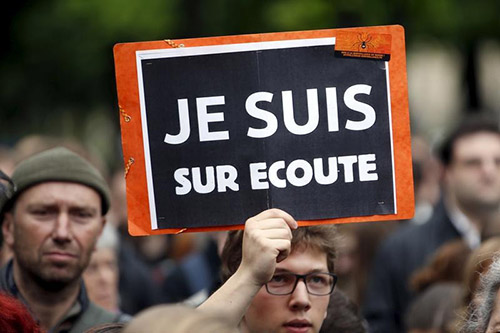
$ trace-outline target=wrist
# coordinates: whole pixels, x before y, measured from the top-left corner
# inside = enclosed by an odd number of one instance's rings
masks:
[[[252,268],[245,265],[241,264],[231,278],[234,278],[242,288],[247,288],[256,292],[268,281],[257,274]]]

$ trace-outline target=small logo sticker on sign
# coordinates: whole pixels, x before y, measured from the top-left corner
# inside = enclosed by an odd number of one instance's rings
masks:
[[[382,34],[362,32],[343,32],[345,33],[340,33],[336,36],[335,55],[339,57],[362,58],[366,59],[387,61],[390,59],[391,45],[391,34]]]

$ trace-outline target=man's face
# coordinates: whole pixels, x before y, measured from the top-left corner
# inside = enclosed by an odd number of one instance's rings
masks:
[[[118,307],[118,268],[116,254],[113,248],[98,248],[93,253],[89,264],[83,274],[85,285],[90,299],[98,305],[110,311],[116,311]]]
[[[316,296],[308,294],[303,280],[300,279],[293,293],[289,295],[282,295],[278,296],[269,294],[264,285],[255,296],[244,317],[242,323],[242,332],[279,332],[296,333],[319,332],[321,326],[326,315],[326,311],[329,303],[330,296]],[[297,274],[307,274],[313,272],[328,272],[326,254],[310,247],[304,249],[300,248],[296,249],[284,260],[276,265],[276,272],[289,272]]]
[[[80,278],[82,272],[88,263],[96,241],[103,227],[104,220],[101,214],[101,201],[97,192],[89,187],[80,184],[61,182],[46,182],[32,187],[21,193],[17,199],[12,211],[6,214],[4,224],[5,241],[14,249],[14,270],[32,277],[35,281],[52,286],[63,286]]]
[[[454,145],[451,163],[446,170],[446,180],[449,188],[456,199],[459,205],[466,209],[476,210],[489,209],[496,209],[500,203],[500,135],[486,132],[478,132],[458,139]]]

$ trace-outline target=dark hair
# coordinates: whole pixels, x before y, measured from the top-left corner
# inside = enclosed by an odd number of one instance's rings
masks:
[[[436,250],[430,259],[429,263],[425,266],[418,270],[410,276],[410,286],[413,291],[417,292],[421,292],[430,286],[438,282],[458,282],[462,281],[464,273],[464,262],[471,253],[471,249],[463,239],[459,238],[445,243]]]
[[[42,332],[40,328],[27,309],[18,299],[13,296],[0,292],[0,326],[3,332],[21,333],[28,332],[38,333]]]
[[[111,323],[101,324],[90,328],[83,332],[86,333],[118,333],[123,331],[125,326],[125,323],[119,322],[117,323]]]
[[[472,117],[467,119],[466,119],[457,127],[451,132],[443,142],[439,150],[439,155],[443,164],[447,166],[451,164],[453,156],[453,151],[455,143],[461,138],[481,132],[485,132],[500,135],[500,131],[498,122],[488,119],[480,117]]]
[[[291,253],[295,250],[309,247],[317,249],[326,254],[327,258],[327,264],[329,272],[334,272],[334,260],[336,256],[336,249],[335,247],[337,235],[335,225],[316,225],[297,228],[298,229],[292,230]],[[243,230],[229,231],[221,256],[222,267],[221,268],[221,278],[224,283],[229,277],[235,273],[241,262],[242,256],[242,252]]]
[[[320,332],[350,333],[364,333],[368,332],[367,323],[359,312],[358,306],[344,294],[341,290],[337,289],[332,294],[330,297],[330,302],[328,308],[327,315],[321,327]]]
[[[424,331],[436,329],[440,332],[456,332],[456,322],[461,299],[462,289],[460,283],[456,282],[438,282],[429,287],[424,291],[416,295],[412,302],[409,304],[404,317],[407,331],[420,330]]]

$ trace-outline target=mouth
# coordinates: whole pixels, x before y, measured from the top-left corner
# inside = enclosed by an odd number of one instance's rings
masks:
[[[307,332],[312,328],[312,324],[309,321],[305,320],[293,320],[289,322],[288,322],[283,325],[288,333],[302,333]]]
[[[77,256],[71,253],[59,251],[52,251],[44,253],[44,256],[54,261],[61,262],[72,260],[76,258]]]

